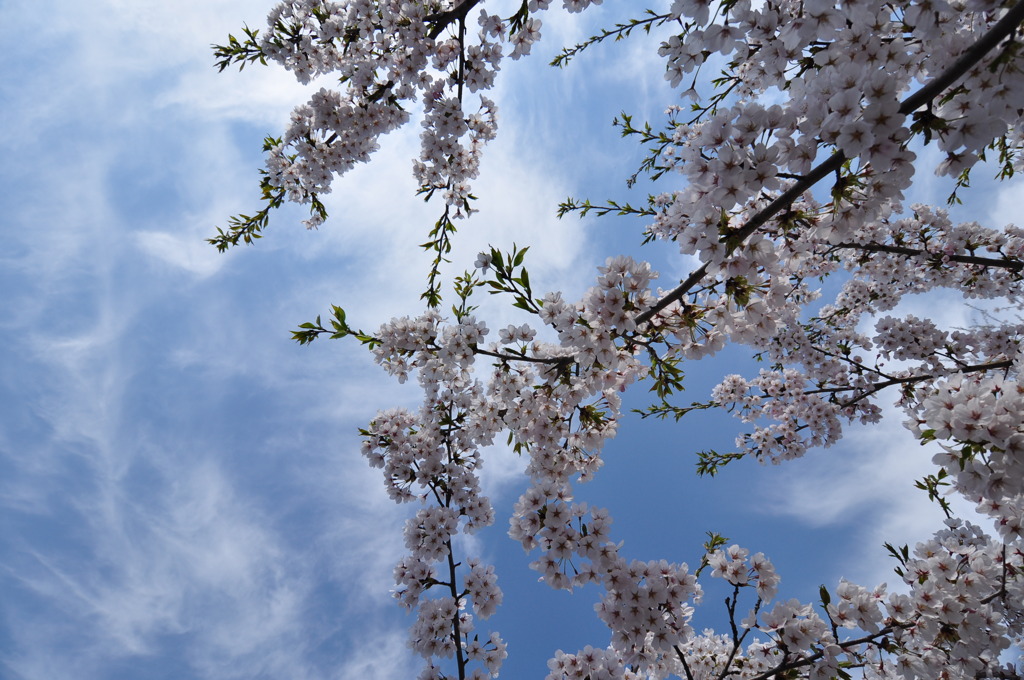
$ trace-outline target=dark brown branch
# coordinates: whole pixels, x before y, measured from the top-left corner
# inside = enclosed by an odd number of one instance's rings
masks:
[[[731,602],[727,599],[726,603],[729,616],[733,642],[733,646],[717,680],[724,680],[729,674],[729,669],[744,641],[752,629],[747,627],[741,636],[738,632],[735,620],[735,612],[740,586],[736,585],[734,588],[734,593]],[[759,597],[755,606],[755,613],[759,610],[762,602]]]
[[[428,34],[429,39],[435,39],[451,24],[457,20],[464,20],[469,11],[483,0],[465,0],[451,10],[427,16],[424,20],[432,26]]]
[[[874,383],[869,388],[850,400],[841,404],[842,409],[850,406],[884,389],[895,385],[913,383],[936,378],[934,374],[907,376]],[[1012,366],[1012,359],[985,364],[981,364],[959,368],[953,372],[964,374],[992,370],[1007,369]],[[836,387],[815,389],[804,392],[804,394],[820,394],[824,393],[833,394],[856,390],[854,386],[838,386]]]
[[[688,663],[687,662],[685,656],[681,650],[678,645],[673,645],[673,649],[675,650],[676,654],[682,665],[687,678],[687,680],[694,680],[694,678]]]
[[[893,377],[876,368],[868,366],[848,356],[839,354],[829,351],[824,348],[813,345],[809,348],[826,356],[846,363],[854,367],[856,371],[864,371],[875,374],[883,378],[889,379]]]
[[[819,651],[809,656],[800,658],[788,663],[784,661],[780,665],[773,669],[748,679],[749,680],[766,680],[773,677],[778,676],[786,671],[808,665],[816,661],[824,656],[824,651]],[[840,642],[838,644],[844,651],[848,651],[848,648],[857,646],[866,643],[872,643],[877,644],[876,639],[886,636],[893,632],[895,626],[887,626],[876,633],[870,634],[857,639]]]
[[[1002,553],[1000,587],[997,591],[993,593],[981,600],[982,604],[988,604],[997,599],[1005,597],[1007,593],[1006,586],[1008,566],[1006,552],[1007,552],[1005,542],[1002,547]]]
[[[1018,2],[996,24],[949,67],[926,85],[904,101],[899,109],[900,113],[907,115],[927,104],[954,83],[980,61],[1004,39],[1011,36],[1024,20],[1024,2]]]
[[[450,537],[445,543],[448,550],[447,559],[450,578],[450,592],[455,601],[456,609],[452,624],[453,628],[452,633],[456,656],[458,675],[459,680],[465,680],[467,660],[464,656],[462,646],[462,634],[460,625],[459,594],[456,587],[456,569],[458,565],[454,562],[452,543]]]
[[[861,244],[849,243],[841,243],[830,247],[830,249],[855,249],[867,252],[882,252],[912,256],[924,256],[928,258],[937,260],[941,259],[960,263],[1007,269],[1014,272],[1021,272],[1024,268],[1024,261],[1005,258],[1000,259],[968,255],[949,255],[921,249],[874,243]]]
[[[1011,35],[1024,20],[1024,0],[1021,0],[952,65],[923,87],[902,102],[898,112],[904,116],[908,115],[934,99],[980,61],[1004,39]],[[814,168],[805,176],[755,215],[744,225],[731,235],[730,240],[739,245],[758,229],[825,177],[841,168],[847,159],[843,151],[837,151],[828,159]],[[704,264],[677,287],[636,318],[637,324],[647,323],[657,314],[680,299],[707,274],[708,265]],[[734,245],[728,248],[729,253],[735,249]]]
[[[758,229],[825,177],[841,168],[846,159],[845,153],[838,151],[827,160],[814,168],[806,175],[749,220],[746,224],[731,235],[730,239],[738,244],[743,242]],[[636,320],[637,324],[647,323],[658,313],[680,299],[707,274],[708,265],[706,263],[691,273],[683,283],[661,299],[649,309],[639,315]],[[734,250],[735,246],[728,249]]]
[[[541,357],[533,357],[515,354],[504,354],[478,348],[473,348],[473,353],[489,356],[506,361],[522,361],[534,363],[539,363],[551,365],[556,365],[568,363],[574,361],[574,357],[551,357],[547,358]]]

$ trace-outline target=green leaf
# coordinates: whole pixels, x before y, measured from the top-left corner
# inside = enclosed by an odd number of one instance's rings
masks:
[[[529,247],[524,248],[516,253],[515,246],[513,246],[514,259],[511,266],[516,267],[521,266],[524,259],[526,253],[529,249]]]

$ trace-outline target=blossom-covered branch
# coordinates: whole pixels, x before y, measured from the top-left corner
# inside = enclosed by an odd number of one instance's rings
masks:
[[[271,11],[267,30],[217,48],[218,66],[274,60],[305,82],[322,75],[336,76],[343,90],[321,89],[295,111],[284,137],[267,139],[261,212],[236,218],[214,241],[220,248],[258,238],[271,210],[288,200],[311,205],[310,228],[327,216],[322,200],[336,176],[370,159],[383,135],[412,120],[415,102],[422,110],[421,148],[413,168],[420,194],[444,203],[424,245],[432,254],[423,313],[389,320],[373,333],[351,329],[340,306],[326,328],[319,319],[296,330],[295,340],[354,337],[400,382],[414,376],[424,394],[418,410],[383,409],[364,431],[364,453],[395,501],[419,504],[404,528],[408,553],[395,569],[396,598],[416,613],[409,645],[424,658],[423,679],[496,676],[507,650],[500,635],[472,633],[503,601],[493,568],[473,556],[457,557],[458,535],[490,527],[495,514],[478,481],[486,450],[500,434],[525,460],[528,486],[515,504],[507,532],[532,556],[530,566],[553,589],[599,588],[598,616],[610,630],[608,645],[553,655],[549,679],[660,678],[763,680],[770,678],[984,678],[1005,674],[999,655],[1024,634],[1024,323],[1010,318],[952,328],[892,309],[912,296],[944,290],[1018,307],[1024,300],[1024,229],[953,222],[945,210],[902,203],[917,171],[914,143],[936,143],[944,159],[936,170],[966,188],[972,167],[994,153],[1004,178],[1023,168],[1024,55],[1019,38],[1024,4],[988,0],[673,0],[564,51],[559,63],[602,41],[655,36],[669,85],[695,100],[688,116],[674,103],[664,132],[623,119],[623,132],[651,148],[637,175],[677,179],[678,188],[651,197],[641,210],[622,202],[566,204],[568,209],[648,218],[645,235],[702,263],[668,292],[651,288],[659,273],[629,256],[609,256],[580,300],[534,292],[522,247],[481,253],[473,270],[454,278],[452,317],[440,313],[444,271],[458,220],[470,216],[483,147],[497,134],[497,103],[479,93],[493,87],[503,59],[529,56],[551,0],[524,0],[506,17],[488,13],[485,0],[288,0]],[[630,560],[612,532],[610,511],[576,499],[577,485],[599,473],[603,445],[621,426],[622,392],[645,382],[660,400],[647,414],[675,417],[712,407],[730,410],[752,430],[737,437],[737,453],[706,455],[705,470],[748,456],[776,464],[840,440],[845,422],[878,423],[881,396],[892,389],[919,441],[940,443],[936,474],[917,484],[936,499],[956,492],[992,520],[995,535],[956,517],[914,547],[892,548],[902,592],[841,581],[815,604],[778,598],[780,578],[769,558],[713,536],[695,572],[684,562]],[[756,378],[728,375],[706,401],[678,407],[685,363],[712,356],[729,343],[749,346],[766,365]],[[705,578],[729,583],[727,635],[694,629]],[[511,300],[529,322],[504,327],[493,340],[473,298],[482,289]],[[716,53],[724,58],[722,74],[708,84],[698,76]],[[834,275],[842,282],[834,298],[824,301],[820,281]],[[599,0],[562,0],[563,9],[576,14]],[[817,196],[810,190],[831,177],[831,188]]]

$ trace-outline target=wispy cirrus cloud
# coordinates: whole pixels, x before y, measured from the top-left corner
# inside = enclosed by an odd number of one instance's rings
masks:
[[[283,126],[288,111],[305,94],[274,68],[216,75],[207,47],[244,22],[244,2],[217,2],[187,7],[155,3],[104,2],[42,16],[22,1],[0,8],[3,24],[61,49],[42,54],[27,42],[12,53],[9,69],[28,65],[23,78],[2,80],[11,115],[0,136],[24,162],[0,171],[13,196],[2,226],[11,246],[1,254],[7,291],[0,330],[9,349],[0,383],[5,425],[0,440],[0,585],[6,594],[0,609],[0,669],[16,679],[136,676],[329,678],[373,667],[375,677],[409,677],[402,616],[387,594],[405,512],[388,501],[376,471],[364,466],[353,431],[383,405],[419,402],[415,390],[391,387],[365,354],[352,359],[323,342],[302,352],[287,340],[287,329],[334,303],[345,304],[369,328],[396,313],[414,313],[429,257],[416,247],[438,208],[416,199],[409,170],[418,130],[410,127],[386,141],[376,163],[339,180],[330,204],[336,218],[319,233],[294,235],[298,212],[283,212],[260,247],[219,255],[201,241],[225,217],[252,208],[241,197],[256,197],[259,137]],[[497,144],[480,180],[482,215],[465,227],[453,267],[467,266],[487,243],[548,242],[534,253],[532,272],[546,288],[580,286],[593,274],[577,264],[589,241],[578,221],[556,222],[553,206],[570,191],[562,168]],[[489,484],[497,490],[514,463],[494,467]]]

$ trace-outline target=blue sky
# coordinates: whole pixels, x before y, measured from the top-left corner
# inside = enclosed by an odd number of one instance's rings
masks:
[[[281,210],[261,242],[220,255],[204,241],[217,225],[256,206],[261,139],[279,132],[306,91],[274,67],[216,74],[209,47],[244,24],[261,27],[271,4],[260,0],[99,0],[95,2],[0,1],[0,143],[6,152],[0,171],[4,207],[0,231],[0,678],[20,679],[411,678],[419,664],[405,649],[407,617],[389,598],[392,565],[402,553],[402,509],[389,504],[377,474],[359,457],[357,431],[378,409],[418,402],[414,388],[394,384],[353,344],[318,342],[304,349],[291,342],[288,330],[340,303],[353,323],[369,330],[394,315],[417,313],[428,259],[417,247],[439,208],[417,199],[410,170],[418,131],[410,126],[386,140],[375,161],[337,182],[327,204],[334,217],[316,233],[300,228],[301,210]],[[819,585],[845,576],[872,584],[892,576],[879,544],[912,541],[938,524],[939,512],[909,487],[929,458],[892,417],[881,429],[851,431],[841,445],[779,468],[740,466],[711,481],[693,476],[693,450],[730,445],[739,423],[720,413],[674,424],[628,418],[607,451],[605,471],[578,496],[609,507],[629,557],[697,562],[705,530],[714,530],[775,559],[783,576],[782,595],[813,599]],[[627,197],[623,183],[641,156],[609,123],[620,110],[654,116],[674,99],[665,90],[650,40],[597,48],[560,72],[544,65],[558,47],[584,37],[586,30],[559,13],[550,13],[534,58],[504,64],[497,92],[501,126],[475,186],[482,212],[460,228],[452,269],[465,269],[484,246],[530,245],[534,289],[580,294],[606,256],[626,251],[655,260],[666,277],[687,272],[687,261],[665,249],[641,249],[636,221],[555,219],[556,203],[568,196]],[[505,536],[510,507],[524,486],[521,460],[496,448],[487,454],[485,484],[498,510],[497,524],[465,547],[497,563],[506,604],[492,622],[510,644],[504,677],[542,677],[553,650],[607,644],[607,634],[591,612],[596,593],[556,594],[537,582],[522,551]],[[688,369],[688,398],[702,399],[722,375],[753,365],[741,348]],[[1021,184],[978,189],[983,218],[1009,220]],[[492,330],[513,317],[493,299],[483,306]],[[916,190],[921,199],[941,200],[944,187],[927,177]],[[697,627],[721,624],[721,612],[709,604],[698,611]],[[945,322],[963,324],[969,311],[949,296]],[[587,22],[608,21],[614,7],[585,14]]]

